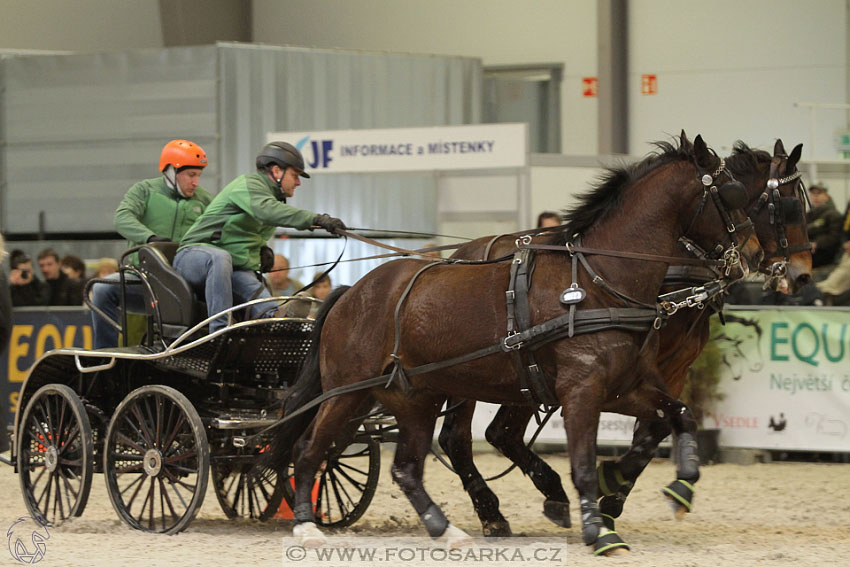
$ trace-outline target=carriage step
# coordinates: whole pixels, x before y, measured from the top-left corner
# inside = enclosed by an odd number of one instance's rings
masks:
[[[225,430],[242,429],[249,429],[265,427],[274,423],[276,419],[268,417],[262,417],[240,418],[214,418],[211,423],[213,428]]]

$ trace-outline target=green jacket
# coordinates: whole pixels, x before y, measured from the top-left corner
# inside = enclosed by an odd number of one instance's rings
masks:
[[[128,240],[128,247],[134,247],[146,243],[151,236],[166,237],[176,242],[180,240],[212,200],[211,194],[198,186],[191,198],[184,198],[174,189],[168,187],[163,177],[158,177],[141,181],[132,186],[125,195],[115,213],[114,222],[116,230]]]
[[[255,173],[238,177],[222,189],[202,215],[197,220],[181,241],[181,248],[197,245],[213,245],[228,251],[232,257],[234,270],[258,270],[260,266],[260,249],[274,234],[276,227],[290,227],[298,229],[305,229],[311,226],[316,213],[288,205],[275,198],[282,192],[265,174]]]

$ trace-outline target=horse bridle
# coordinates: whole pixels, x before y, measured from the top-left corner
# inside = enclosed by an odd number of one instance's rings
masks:
[[[790,257],[794,253],[811,250],[812,246],[811,241],[790,247],[784,227],[805,223],[804,216],[800,207],[800,218],[791,221],[787,198],[802,203],[801,195],[805,195],[805,186],[801,179],[802,174],[799,170],[785,177],[779,177],[779,168],[788,156],[783,154],[777,154],[771,161],[769,176],[765,189],[748,213],[750,217],[756,216],[767,205],[770,225],[773,227],[778,247],[776,251],[770,254],[766,253],[766,259],[783,258],[779,261],[773,263],[763,272],[772,279],[784,277]],[[780,187],[799,180],[799,191],[795,191],[795,197],[783,198],[780,192]]]
[[[686,236],[681,239],[686,249],[701,259],[721,259],[725,268],[724,275],[728,277],[733,267],[741,264],[741,259],[737,244],[738,232],[747,231],[745,234],[754,232],[754,225],[749,215],[744,221],[736,225],[731,218],[730,211],[737,208],[730,205],[723,196],[723,189],[729,185],[730,192],[735,185],[740,186],[743,192],[745,188],[738,182],[726,167],[725,159],[721,158],[717,169],[712,173],[703,174],[700,179],[703,186],[703,193],[701,203],[685,231],[685,236],[689,233],[704,209],[707,201],[710,196],[726,228],[726,238],[722,241],[717,243],[713,249],[707,252],[703,250]],[[717,180],[724,174],[728,177],[728,181],[721,185]]]

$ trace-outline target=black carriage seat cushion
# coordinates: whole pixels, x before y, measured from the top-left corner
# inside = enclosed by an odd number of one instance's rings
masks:
[[[157,299],[163,324],[163,333],[166,337],[174,338],[206,317],[206,306],[196,296],[193,290],[186,280],[171,266],[179,244],[175,242],[157,242],[145,245],[139,251],[139,268],[147,277],[153,292]],[[146,302],[149,315],[152,315],[150,302]]]

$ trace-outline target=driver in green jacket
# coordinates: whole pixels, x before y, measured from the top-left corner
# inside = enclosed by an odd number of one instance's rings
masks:
[[[212,200],[211,194],[199,186],[200,177],[207,164],[207,156],[202,148],[190,141],[178,139],[168,142],[162,149],[159,163],[160,177],[143,180],[133,185],[124,196],[114,215],[115,229],[128,240],[128,246],[133,247],[150,242],[178,242]],[[120,286],[115,284],[97,283],[92,288],[92,304],[116,321],[119,313]],[[118,331],[97,313],[92,312],[94,348],[116,347],[118,342]],[[127,285],[126,290],[126,307],[128,312],[145,313],[142,288],[138,285]],[[105,279],[117,282],[120,276],[116,272]],[[133,280],[137,278],[127,272],[124,279]],[[135,264],[135,256],[130,260]]]
[[[260,253],[263,246],[274,234],[276,227],[290,227],[304,230],[316,225],[333,234],[346,226],[341,220],[325,214],[318,214],[286,204],[286,197],[293,197],[301,177],[310,178],[304,170],[304,160],[299,150],[287,142],[272,142],[263,147],[256,159],[257,172],[240,176],[224,187],[183,238],[174,260],[174,266],[206,302],[209,316],[221,313],[234,305],[254,299],[272,297],[257,274],[261,267]],[[277,313],[277,304],[270,302],[254,305],[250,311],[251,318],[271,317]],[[223,315],[210,323],[210,333],[227,325]]]

